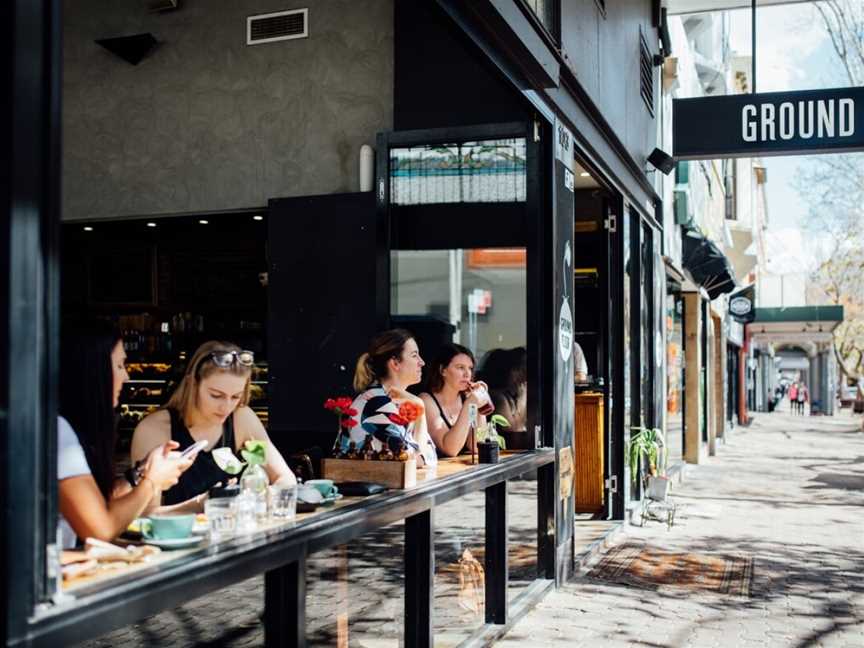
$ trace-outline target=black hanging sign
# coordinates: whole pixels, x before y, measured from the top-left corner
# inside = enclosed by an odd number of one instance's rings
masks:
[[[729,299],[729,312],[735,320],[741,323],[748,323],[753,321],[755,317],[755,283],[731,295]]]
[[[676,160],[847,152],[864,150],[864,86],[840,89],[748,94],[673,100],[673,154]]]

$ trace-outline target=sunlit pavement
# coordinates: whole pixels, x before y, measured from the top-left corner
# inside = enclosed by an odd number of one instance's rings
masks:
[[[658,522],[649,522],[645,528],[628,527],[615,542],[639,541],[672,551],[707,553],[750,553],[754,558],[754,579],[751,596],[746,599],[665,588],[662,592],[588,579],[583,573],[560,591],[548,595],[535,610],[519,621],[496,646],[609,646],[700,647],[813,646],[864,647],[864,439],[860,418],[844,413],[834,417],[793,416],[784,401],[776,414],[757,414],[750,428],[737,428],[702,465],[687,467],[683,483],[674,483],[673,496],[679,505],[675,527],[670,531]]]

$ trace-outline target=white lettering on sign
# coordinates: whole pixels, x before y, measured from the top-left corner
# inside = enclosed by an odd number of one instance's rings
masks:
[[[792,103],[788,102],[783,102],[779,108],[779,134],[781,139],[788,140],[794,136],[794,107]]]
[[[839,136],[844,137],[849,137],[853,135],[855,131],[855,121],[854,100],[850,98],[844,98],[839,100],[839,111],[840,115],[839,128]]]
[[[838,100],[832,99],[813,101],[784,102],[777,106],[772,103],[748,104],[742,107],[741,118],[741,131],[743,142],[761,142],[776,141],[777,137],[783,140],[790,140],[797,136],[802,139],[821,138],[850,137],[855,134],[855,104],[853,98],[843,98]]]
[[[745,142],[755,142],[757,139],[755,122],[753,120],[757,113],[755,105],[747,104],[742,108],[742,136]]]
[[[802,139],[809,139],[813,136],[814,128],[813,101],[806,101],[807,110],[802,109],[805,102],[799,102],[799,134]]]
[[[761,137],[762,141],[775,140],[775,127],[774,123],[775,113],[775,108],[773,104],[762,104],[761,109]]]

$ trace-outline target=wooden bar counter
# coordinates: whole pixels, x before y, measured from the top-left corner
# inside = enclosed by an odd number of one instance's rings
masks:
[[[603,445],[604,429],[603,394],[598,392],[585,392],[575,394],[574,459],[574,476],[575,504],[574,509],[576,513],[599,513],[604,507],[604,450]]]

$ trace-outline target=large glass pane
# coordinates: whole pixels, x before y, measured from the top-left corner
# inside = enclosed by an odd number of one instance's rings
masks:
[[[436,508],[434,513],[435,561],[433,621],[436,647],[458,646],[485,623],[485,492],[479,491],[459,498]]]
[[[633,357],[631,353],[631,329],[632,325],[631,314],[631,286],[632,278],[631,231],[630,214],[626,214],[622,221],[622,238],[623,298],[622,303],[623,335],[622,346],[623,350],[623,415],[624,437],[625,441],[629,439],[630,426],[632,425],[632,367]],[[631,478],[622,476],[625,497],[625,501],[630,498],[630,490]]]
[[[475,249],[471,250],[398,251],[392,253],[391,305],[395,321],[411,329],[413,325],[419,331],[430,331],[427,335],[420,333],[421,353],[428,362],[433,357],[437,346],[446,341],[457,342],[471,348],[479,363],[492,349],[522,347],[526,345],[526,258],[524,249]]]
[[[666,442],[669,453],[669,462],[673,463],[681,460],[683,455],[684,379],[684,337],[683,333],[684,313],[684,303],[680,292],[670,292],[666,298],[666,359],[667,381],[666,416]]]
[[[434,145],[423,145],[390,149],[391,205],[405,205],[475,202],[524,202],[526,198],[526,142],[523,138]]]
[[[307,560],[307,638],[309,646],[364,646],[397,647],[403,645],[404,603],[404,522],[399,522],[367,534],[349,544],[313,554]]]
[[[509,527],[508,532],[508,567],[509,571],[508,600],[512,603],[537,577],[537,530],[538,508],[536,471],[522,475],[508,483],[508,498],[507,502]]]
[[[653,395],[651,386],[652,380],[654,339],[652,331],[652,314],[653,308],[652,291],[653,243],[650,229],[645,225],[641,226],[640,251],[641,256],[640,271],[640,302],[639,307],[640,341],[640,421],[642,425],[652,427],[656,424],[652,419],[652,410],[651,406]]]

